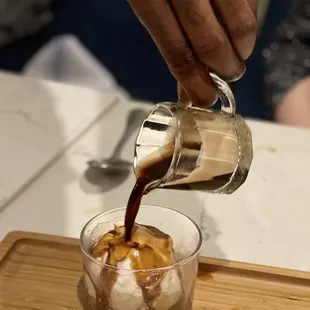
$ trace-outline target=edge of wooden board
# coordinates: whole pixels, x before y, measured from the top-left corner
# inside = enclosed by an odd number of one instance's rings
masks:
[[[221,259],[205,257],[199,257],[200,264],[207,266],[211,266],[210,271],[211,273],[213,268],[228,268],[232,270],[242,270],[252,272],[256,272],[264,274],[271,274],[276,275],[296,278],[310,280],[310,272],[276,267],[240,262],[232,261]],[[14,243],[22,239],[32,239],[46,241],[51,242],[55,242],[79,246],[79,240],[74,238],[38,233],[19,231],[13,231],[8,233],[0,243],[0,260],[1,260]]]

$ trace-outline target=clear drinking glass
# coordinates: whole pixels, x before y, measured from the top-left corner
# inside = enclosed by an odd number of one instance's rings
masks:
[[[234,97],[227,83],[222,80],[214,74],[211,74],[218,87],[222,106],[221,110],[204,109],[178,103],[158,103],[143,123],[136,140],[134,166],[134,170],[137,177],[142,174],[145,167],[164,160],[171,160],[163,177],[150,184],[149,188],[190,189],[229,194],[233,192],[243,184],[247,177],[253,157],[252,140],[251,132],[246,123],[240,115],[235,114],[235,102]]]
[[[83,256],[84,282],[88,292],[90,310],[162,310],[191,310],[193,301],[195,283],[197,274],[199,253],[202,241],[201,233],[197,225],[185,215],[173,210],[162,207],[141,205],[136,221],[138,224],[154,226],[170,236],[173,241],[177,263],[164,268],[141,270],[122,269],[104,264],[91,256],[90,250],[102,235],[114,228],[114,223],[124,220],[126,208],[121,208],[101,213],[89,221],[82,230],[80,238]],[[137,284],[136,277],[142,275],[151,279],[158,278],[156,285],[146,287],[140,288]]]

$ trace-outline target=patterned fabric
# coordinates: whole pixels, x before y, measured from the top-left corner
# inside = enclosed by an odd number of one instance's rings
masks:
[[[281,102],[286,92],[298,81],[310,74],[310,0],[294,0],[292,5],[286,18],[281,24],[277,30],[275,39],[268,49],[263,50],[265,66],[264,89],[264,100],[267,105],[269,117],[273,118],[275,106]]]

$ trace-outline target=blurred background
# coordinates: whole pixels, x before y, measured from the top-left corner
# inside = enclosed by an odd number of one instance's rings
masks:
[[[54,53],[61,44],[63,48],[71,48],[71,53],[80,47],[95,58],[89,66],[95,70],[97,60],[97,66],[102,65],[126,94],[133,98],[152,102],[157,101],[176,100],[176,83],[151,38],[124,0],[35,0],[0,0],[1,5],[0,26],[0,69],[36,75],[42,75],[42,70],[48,70],[47,77],[56,80],[66,81],[65,73],[49,72],[62,69],[59,68],[67,62],[61,58],[61,53]],[[292,0],[259,0],[259,21],[258,40],[253,54],[247,62],[247,71],[244,77],[232,86],[236,95],[238,112],[244,116],[263,119],[268,117],[264,103],[263,90],[264,67],[263,62],[263,52],[272,42],[277,27],[285,15]],[[33,57],[41,57],[40,50],[52,39],[70,33],[80,46],[63,44],[66,39],[60,44],[54,44],[50,56],[54,59],[46,69],[46,58],[42,69],[42,59],[33,63]],[[74,75],[74,64],[70,67],[71,75]],[[83,77],[78,82],[83,85]],[[97,79],[94,84],[99,83]]]

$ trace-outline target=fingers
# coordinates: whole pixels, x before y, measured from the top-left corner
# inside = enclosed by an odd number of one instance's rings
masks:
[[[224,30],[219,24],[209,0],[171,0],[172,4],[186,34],[190,41],[195,53],[202,62],[226,80],[233,80],[238,78],[244,73],[244,64],[236,53]],[[224,2],[228,1],[218,0]]]
[[[194,105],[209,106],[217,100],[217,90],[212,79],[208,73],[208,67],[220,76],[227,80],[235,80],[241,77],[245,69],[243,61],[248,58],[254,47],[256,36],[256,22],[257,0],[128,0],[134,11],[151,35],[173,74],[180,85],[180,100],[190,99]],[[216,16],[225,26],[221,26]]]
[[[199,60],[189,45],[176,17],[167,0],[128,0],[136,14],[147,29],[151,35],[168,65],[172,73],[185,90],[187,95],[191,100],[194,105],[203,106],[210,106],[217,100],[217,89],[208,73],[207,69]]]
[[[257,1],[253,0],[213,0],[214,7],[220,14],[235,50],[241,59],[244,60],[248,58],[252,52],[255,44],[256,36],[256,17],[254,13],[257,9]]]
[[[256,19],[257,15],[258,5],[258,0],[248,0],[248,3]]]

